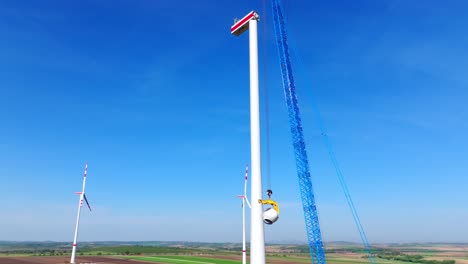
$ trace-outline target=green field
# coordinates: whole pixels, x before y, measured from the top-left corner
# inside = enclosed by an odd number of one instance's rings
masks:
[[[240,255],[238,260],[229,260],[216,258],[212,258],[191,256],[128,256],[123,258],[143,261],[173,264],[240,264]],[[284,257],[272,256],[267,256],[267,263],[271,262],[296,263],[309,263],[311,262],[309,258],[288,256]],[[331,257],[327,257],[327,263],[335,263],[364,264],[369,262],[365,259],[353,258],[348,258],[341,256],[336,255]],[[394,261],[388,260],[378,259],[377,262],[379,264],[407,264],[407,262]]]
[[[136,260],[164,263],[173,264],[239,264],[239,260],[230,260],[211,258],[202,257],[184,256],[144,256],[139,257],[135,256],[136,257],[127,257],[125,258]]]

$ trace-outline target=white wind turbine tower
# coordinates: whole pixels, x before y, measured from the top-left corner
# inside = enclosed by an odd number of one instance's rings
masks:
[[[85,194],[85,189],[86,179],[87,173],[88,163],[86,162],[84,173],[82,189],[82,192],[77,192],[75,193],[80,195],[80,196],[77,215],[75,231],[73,245],[71,258],[70,263],[75,263],[76,250],[79,224],[81,208],[83,204],[83,200],[85,201],[90,211],[91,211],[91,208]]]
[[[242,195],[238,195],[238,197],[242,199],[242,205],[243,225],[243,232],[242,251],[242,264],[246,264],[246,235],[245,228],[245,203],[246,205],[246,202],[250,209],[251,207],[251,206],[247,197],[247,190],[248,170],[248,165],[247,163],[246,168],[244,182],[244,194]]]
[[[258,57],[258,41],[257,32],[259,16],[255,11],[252,11],[240,20],[236,19],[234,24],[231,28],[231,33],[236,36],[240,36],[245,31],[249,30],[249,53],[250,75],[250,112],[251,156],[251,198],[253,202],[251,205],[250,238],[250,263],[255,264],[265,264],[264,220],[262,198],[261,154],[260,151],[260,122],[259,99]]]

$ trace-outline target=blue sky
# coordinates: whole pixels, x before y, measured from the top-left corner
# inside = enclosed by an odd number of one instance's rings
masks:
[[[228,32],[234,18],[243,16],[251,10],[258,10],[262,18],[259,35],[262,93],[268,83],[271,148],[271,185],[282,212],[280,221],[266,229],[266,241],[306,241],[294,161],[269,8],[264,13],[261,1],[82,1],[75,3],[60,1],[19,1],[0,1],[0,115],[2,122],[0,133],[0,198],[3,207],[0,216],[0,240],[72,240],[78,198],[73,193],[80,190],[84,163],[89,160],[88,196],[94,208],[93,213],[83,211],[79,240],[150,240],[241,241],[241,207],[236,195],[242,192],[244,166],[250,156],[248,42],[247,35],[233,37]],[[468,189],[466,153],[468,128],[467,93],[468,50],[466,2],[414,1],[284,1],[306,139],[324,240],[360,241],[321,137],[314,108],[318,105],[370,242],[468,242]]]

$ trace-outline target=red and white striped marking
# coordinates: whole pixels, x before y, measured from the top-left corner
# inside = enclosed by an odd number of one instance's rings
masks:
[[[231,28],[231,34],[238,36],[248,29],[248,22],[253,19],[256,19],[258,16],[255,11],[252,11],[243,18],[235,23]]]
[[[88,162],[86,162],[84,173],[84,174],[85,179],[87,175],[88,163]]]
[[[248,178],[248,164],[246,164],[245,178],[246,181]]]
[[[86,162],[84,172],[84,183],[85,181],[87,176],[88,162]],[[80,207],[82,207],[83,203],[83,197],[81,197],[80,203]],[[77,191],[77,194],[84,195],[84,185],[83,187],[83,192],[79,192],[79,194]]]

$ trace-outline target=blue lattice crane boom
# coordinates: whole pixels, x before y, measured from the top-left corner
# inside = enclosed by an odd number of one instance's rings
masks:
[[[294,79],[291,64],[286,30],[282,11],[280,6],[278,0],[272,0],[273,19],[275,28],[275,33],[279,56],[285,97],[287,106],[295,157],[303,209],[309,247],[312,263],[325,264],[326,260],[315,200],[312,182],[309,169],[308,157],[307,155],[297,98]]]
[[[313,263],[314,263],[314,255],[318,263],[324,263],[326,262],[318,219],[308,162],[303,136],[300,116],[290,58],[289,51],[287,33],[285,27],[284,18],[281,7],[278,0],[272,0],[273,12],[273,19],[275,27],[275,32],[282,73],[283,85],[289,116],[297,169],[303,206],[310,251]],[[376,259],[362,225],[352,199],[344,177],[320,116],[319,121],[320,128],[324,137],[326,146],[347,201],[352,213],[353,218],[358,230],[366,252],[370,264],[376,264]]]

